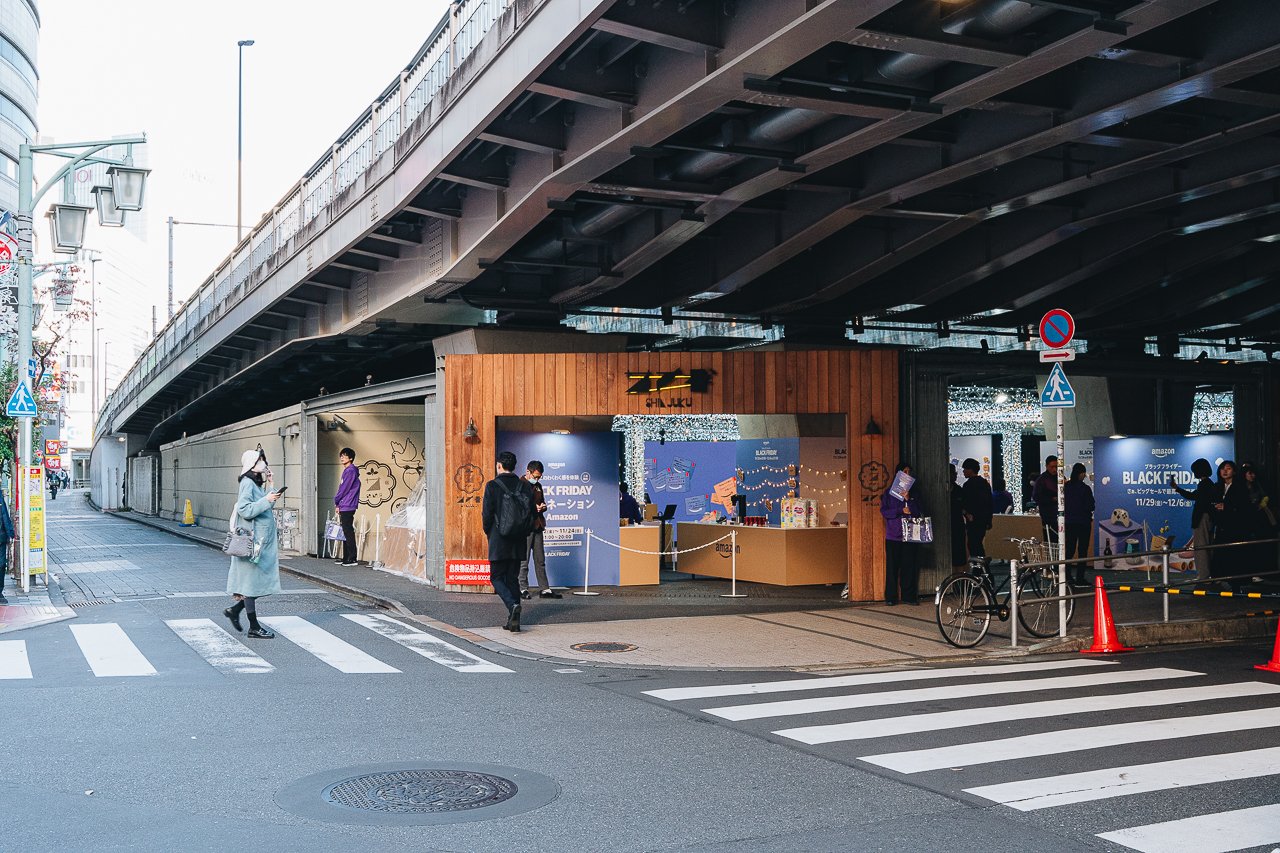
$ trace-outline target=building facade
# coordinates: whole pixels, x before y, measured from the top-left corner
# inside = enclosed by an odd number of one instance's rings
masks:
[[[22,142],[37,137],[37,101],[38,89],[37,54],[40,21],[36,0],[0,0],[0,210],[13,211],[17,206],[18,149]]]

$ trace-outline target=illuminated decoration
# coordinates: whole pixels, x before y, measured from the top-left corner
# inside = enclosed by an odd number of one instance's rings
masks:
[[[1229,391],[1197,391],[1194,396],[1191,423],[1191,433],[1202,434],[1214,431],[1228,431],[1234,429],[1234,393]]]
[[[618,415],[613,418],[612,431],[624,433],[623,473],[628,483],[644,484],[644,444],[646,440],[657,441],[661,438],[672,441],[735,441],[741,437],[737,415]],[[637,494],[642,496],[642,489],[637,489]]]
[[[628,389],[627,393],[632,395],[641,394],[654,394],[664,391],[687,389],[694,393],[704,393],[708,390],[711,378],[711,372],[700,369],[695,369],[687,372],[673,371],[662,373],[628,373],[628,379],[633,383]]]
[[[1022,469],[1021,438],[1024,434],[1043,435],[1043,415],[1038,392],[1029,388],[998,388],[986,386],[949,388],[948,411],[949,436],[981,435],[998,434],[1002,436],[1002,457],[1005,477],[1014,487],[1009,490],[1018,496]],[[1002,396],[1005,402],[997,404],[993,401]]]

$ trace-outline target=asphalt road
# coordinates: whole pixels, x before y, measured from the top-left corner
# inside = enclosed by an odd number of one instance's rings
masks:
[[[0,749],[0,849],[7,851],[358,851],[815,851],[992,850],[1067,851],[1273,849],[1280,844],[1280,676],[1252,670],[1271,648],[1239,645],[1128,655],[1099,663],[1076,655],[894,673],[854,673],[852,681],[772,673],[659,672],[567,667],[495,654],[292,580],[261,609],[282,636],[270,641],[248,641],[227,626],[206,551],[116,540],[93,519],[67,518],[84,538],[60,569],[84,582],[122,569],[105,551],[153,566],[133,599],[78,608],[78,619],[0,636],[0,711],[7,723]],[[369,823],[364,815],[322,805],[327,785],[386,764],[389,772],[407,761],[426,769],[463,766],[518,778],[519,797],[542,791],[544,806],[495,818],[492,806],[447,815],[467,822],[415,826]],[[182,591],[160,589],[165,571],[183,576]],[[413,790],[390,784],[392,798],[415,803]],[[1125,848],[1099,835],[1129,830]]]

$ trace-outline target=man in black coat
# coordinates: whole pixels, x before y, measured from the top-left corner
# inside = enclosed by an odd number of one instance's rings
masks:
[[[531,507],[534,501],[533,490],[527,481],[514,474],[517,460],[514,454],[504,450],[497,457],[495,478],[486,483],[482,504],[482,526],[488,539],[488,556],[490,564],[491,584],[508,609],[509,617],[504,629],[519,633],[521,609],[520,603],[519,570],[520,563],[527,553],[527,531],[522,531],[516,536],[503,537],[498,530],[499,507],[506,493],[526,494]]]
[[[968,537],[969,553],[971,557],[986,557],[984,541],[987,530],[992,526],[993,507],[991,486],[980,474],[980,465],[976,459],[968,458],[962,463],[962,469],[966,479],[961,489],[961,502],[964,515],[966,531]]]

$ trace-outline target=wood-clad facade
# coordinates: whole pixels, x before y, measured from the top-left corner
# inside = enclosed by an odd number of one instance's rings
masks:
[[[480,497],[484,482],[493,476],[499,417],[590,416],[629,414],[845,415],[849,456],[849,577],[851,601],[883,599],[884,571],[883,525],[878,502],[898,457],[899,380],[898,353],[886,350],[810,350],[661,353],[561,353],[445,355],[441,360],[445,398],[445,559],[483,559],[487,551],[480,518]],[[707,371],[711,379],[703,392],[682,389],[671,394],[686,397],[690,407],[675,409],[650,408],[649,399],[665,394],[629,393],[637,374],[687,373],[694,370]],[[472,421],[477,434],[473,440],[464,436]],[[870,420],[880,429],[867,436]]]

